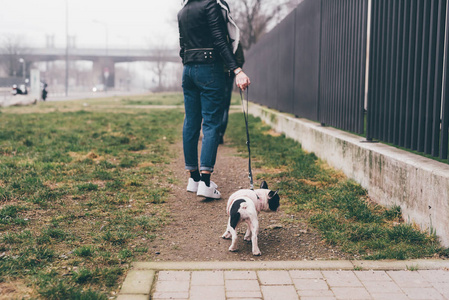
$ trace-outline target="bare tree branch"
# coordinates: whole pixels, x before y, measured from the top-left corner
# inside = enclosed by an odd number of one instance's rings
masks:
[[[163,36],[159,36],[152,39],[148,41],[148,48],[150,52],[155,58],[154,62],[149,63],[149,69],[157,76],[158,84],[157,91],[162,91],[164,88],[163,78],[164,79],[167,62],[165,59],[170,48],[166,43]]]
[[[231,8],[237,22],[241,31],[241,43],[244,49],[248,49],[259,40],[261,36],[267,32],[278,23],[303,0],[237,0]]]
[[[19,60],[21,56],[29,52],[28,46],[26,47],[22,36],[5,35],[1,38],[0,47],[0,52],[4,55],[4,59],[0,62],[2,67],[8,76],[22,76],[23,69],[20,64]]]

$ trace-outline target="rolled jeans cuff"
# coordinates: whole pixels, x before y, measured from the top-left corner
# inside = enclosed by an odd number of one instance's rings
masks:
[[[194,171],[198,169],[198,167],[196,166],[185,166],[185,170]]]
[[[201,166],[200,169],[200,171],[210,171],[211,173],[215,170],[214,169],[213,167],[209,167]]]

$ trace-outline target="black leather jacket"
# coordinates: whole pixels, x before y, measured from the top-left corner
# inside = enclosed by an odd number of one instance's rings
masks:
[[[178,22],[180,37],[180,47],[181,45],[180,55],[184,64],[195,63],[213,63],[222,60],[230,70],[234,70],[238,67],[227,38],[227,27],[220,7],[215,0],[191,0],[178,12]]]

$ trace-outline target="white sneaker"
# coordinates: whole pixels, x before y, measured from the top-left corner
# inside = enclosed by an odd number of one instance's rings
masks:
[[[194,181],[193,178],[189,178],[187,187],[187,191],[190,192],[194,192],[196,193],[198,189],[199,181],[197,182]]]
[[[206,197],[207,198],[220,199],[221,197],[221,193],[215,188],[219,187],[212,181],[210,181],[210,185],[211,186],[207,187],[204,181],[200,181],[198,186],[197,195],[198,196]]]
[[[192,192],[196,193],[198,190],[198,186],[200,182],[200,181],[197,182],[192,179],[194,178],[189,178],[188,182],[187,189],[188,192]],[[212,181],[210,181],[210,186],[215,188],[219,187]]]

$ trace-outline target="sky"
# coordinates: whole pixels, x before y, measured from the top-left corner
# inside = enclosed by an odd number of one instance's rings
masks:
[[[75,36],[77,48],[87,48],[104,47],[107,42],[109,48],[148,48],[153,43],[162,43],[166,46],[178,47],[178,31],[176,19],[177,12],[181,7],[181,0],[0,0],[0,37],[5,35],[20,36],[25,40],[25,45],[29,47],[46,47],[46,35],[54,35],[55,47],[64,47],[66,42],[66,20],[68,20],[68,36]],[[66,2],[68,6],[68,18],[66,18]]]

